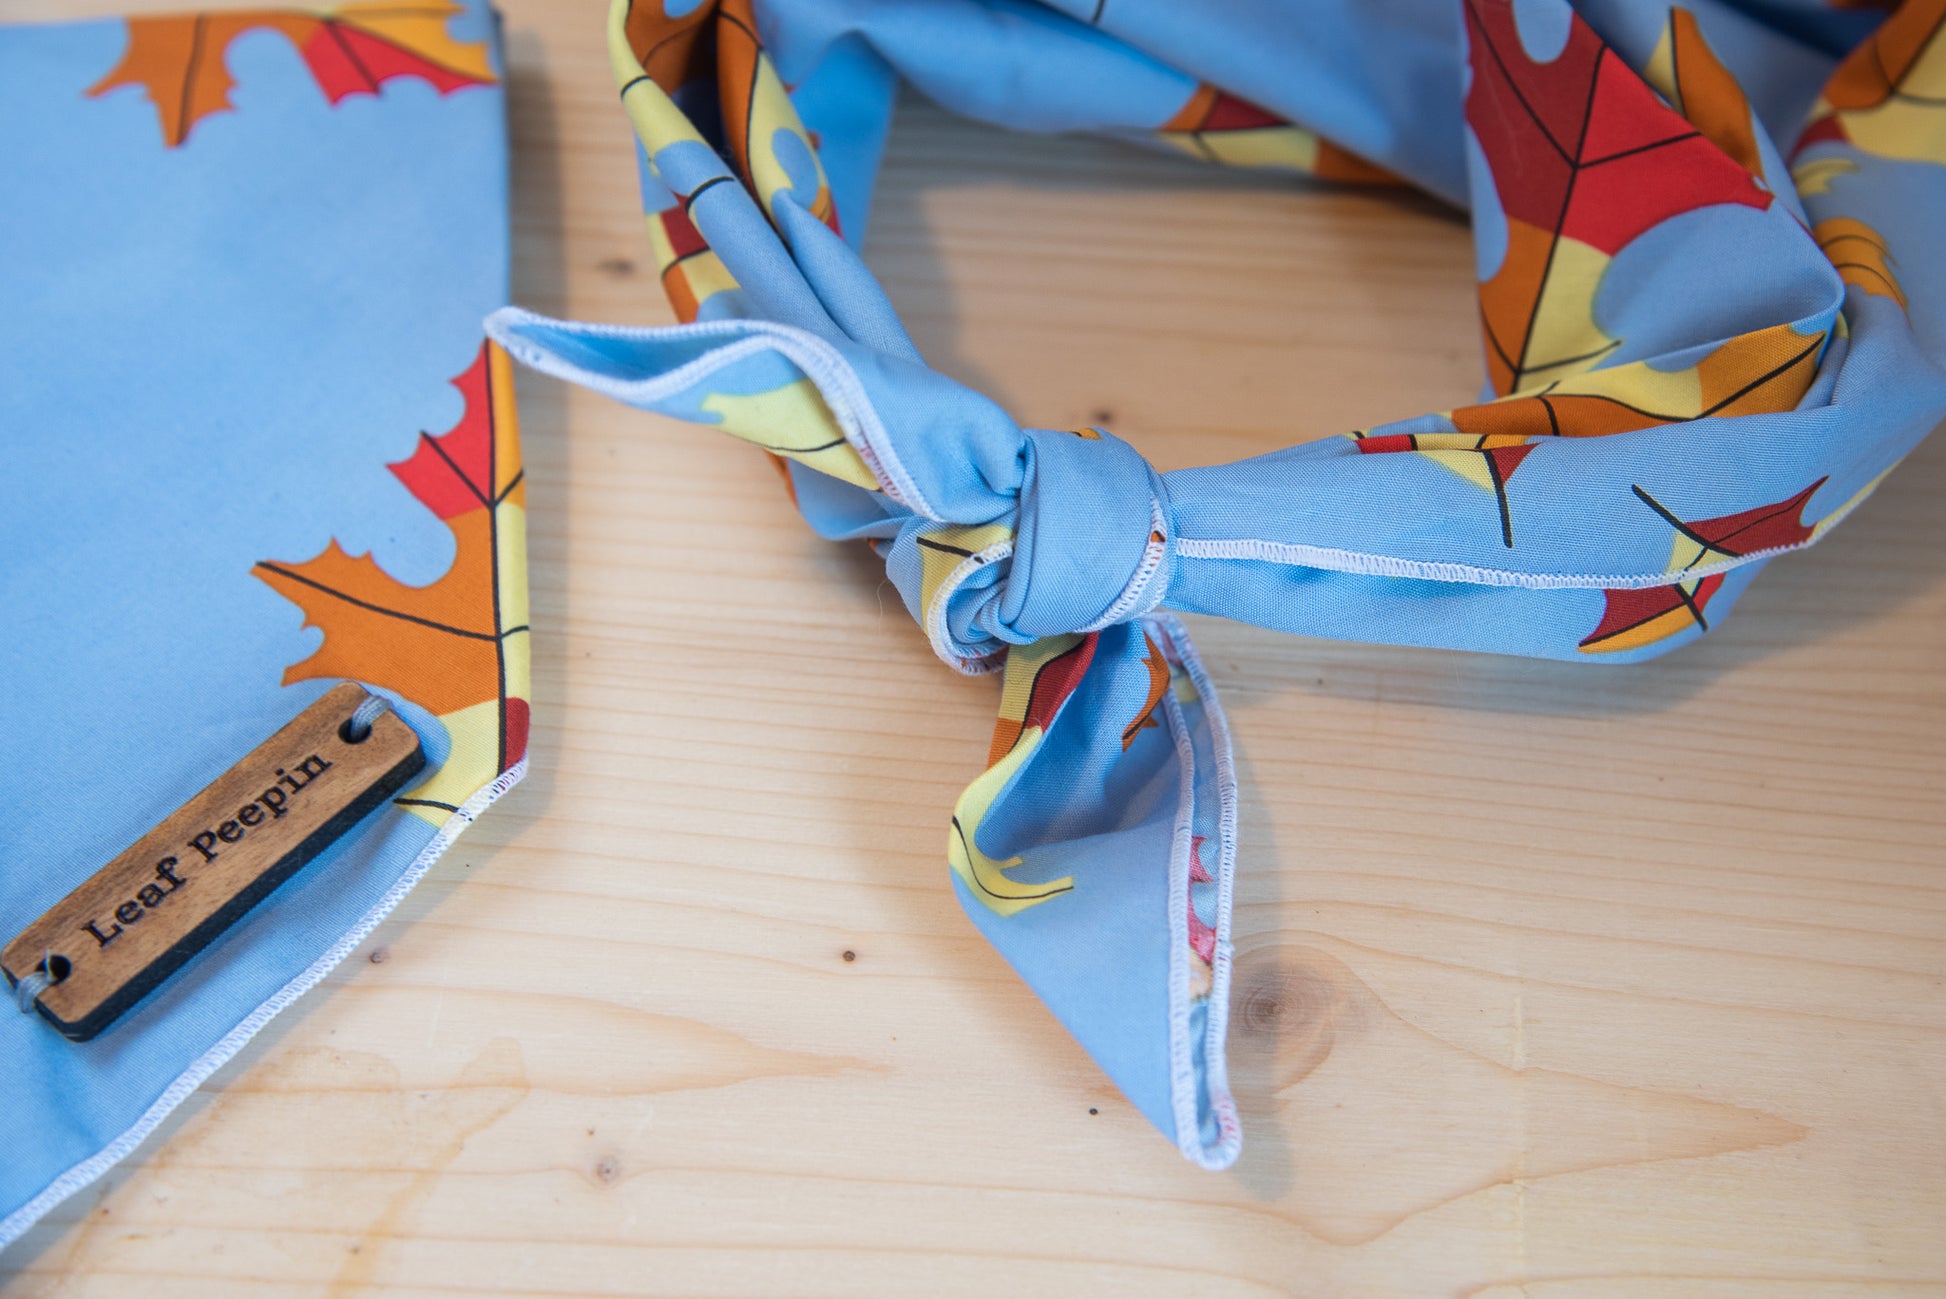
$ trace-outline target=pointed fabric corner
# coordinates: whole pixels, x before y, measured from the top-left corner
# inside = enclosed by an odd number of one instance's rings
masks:
[[[1235,788],[1227,727],[1213,690],[1178,620],[1160,615],[1080,637],[1053,637],[1009,654],[993,762],[955,806],[947,849],[960,900],[969,917],[1137,1108],[1199,1166],[1221,1170],[1237,1158],[1242,1133],[1228,1081],[1225,1051],[1235,868]],[[1070,670],[1085,647],[1083,671]]]
[[[838,30],[813,7],[731,0],[613,0],[607,35],[622,106],[634,128],[648,240],[679,326],[633,329],[499,312],[488,328],[516,360],[642,408],[730,433],[768,453],[809,525],[829,540],[867,540],[942,663],[1002,682],[990,760],[946,817],[945,860],[967,914],[1143,1113],[1198,1165],[1225,1167],[1241,1140],[1224,1067],[1236,805],[1223,715],[1174,611],[1226,617],[1300,635],[1614,663],[1656,656],[1712,630],[1769,559],[1824,538],[1946,414],[1946,297],[1934,231],[1946,209],[1945,0],[1909,0],[1834,74],[1807,121],[1783,121],[1778,102],[1808,103],[1805,50],[1789,31],[1646,0],[1615,0],[1600,32],[1564,0],[1454,0],[1450,27],[1405,38],[1371,6],[1245,4],[1007,5],[1004,41],[981,5],[942,7],[919,35],[881,6]],[[1038,429],[929,367],[857,251],[899,82],[965,115],[1032,132],[1090,130],[1214,162],[1346,181],[1407,183],[1473,212],[1484,399],[1223,465],[1159,472],[1109,429]]]

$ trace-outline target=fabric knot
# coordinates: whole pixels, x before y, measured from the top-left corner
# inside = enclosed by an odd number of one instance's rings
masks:
[[[1156,608],[1167,589],[1174,527],[1163,480],[1135,448],[1109,433],[1091,428],[1078,432],[1024,429],[1026,458],[1012,566],[998,599],[997,622],[1022,643],[1062,633],[1091,631],[1133,619]]]
[[[915,558],[921,567],[920,601],[915,610],[937,655],[961,671],[975,674],[996,670],[1005,662],[1006,648],[1131,622],[1154,610],[1166,595],[1173,565],[1174,518],[1165,482],[1136,450],[1112,435],[1091,428],[1080,432],[1022,429],[1019,487],[1013,489],[1014,507],[989,524],[944,526],[915,519],[903,536],[911,551],[895,545],[887,566],[895,576]]]

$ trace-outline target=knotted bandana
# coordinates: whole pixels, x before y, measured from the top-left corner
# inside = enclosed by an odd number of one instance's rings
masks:
[[[953,809],[946,851],[965,910],[1139,1108],[1196,1163],[1227,1166],[1241,1139],[1223,1068],[1236,800],[1222,711],[1173,610],[1215,614],[1308,635],[1617,663],[1687,644],[1718,623],[1768,559],[1819,540],[1946,414],[1946,247],[1946,0],[1908,0],[1889,17],[1819,0],[1207,0],[1191,6],[1156,0],[615,0],[608,35],[622,102],[638,136],[648,232],[682,327],[626,330],[500,312],[489,329],[520,360],[644,408],[724,429],[783,458],[797,507],[823,537],[868,539],[940,658],[963,672],[1004,674],[990,764]],[[857,252],[894,95],[902,78],[953,111],[1023,130],[1094,130],[1228,164],[1359,182],[1405,182],[1472,211],[1486,384],[1479,403],[1297,445],[1233,465],[1159,473],[1109,431],[1026,428],[987,398],[927,368]]]

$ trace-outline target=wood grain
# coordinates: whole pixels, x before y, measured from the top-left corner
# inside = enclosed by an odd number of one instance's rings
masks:
[[[40,1014],[75,1042],[92,1039],[209,944],[282,883],[392,797],[427,766],[423,749],[413,729],[391,713],[380,715],[357,740],[344,731],[370,694],[349,681],[333,687],[17,934],[0,955],[10,988],[37,971],[56,980],[33,999]]]
[[[1640,668],[1561,664],[1308,641],[1202,619],[1193,628],[1237,731],[1244,810],[1234,1048],[1247,1145],[1234,1174],[1194,1171],[1115,1092],[958,912],[940,853],[951,804],[984,755],[998,688],[939,666],[864,549],[816,542],[751,449],[523,375],[520,397],[531,493],[536,712],[532,775],[457,846],[366,948],[201,1091],[140,1154],[0,1258],[0,1294],[53,1295],[1355,1296],[1359,1299],[1825,1299],[1946,1294],[1946,445],[1926,445],[1824,545],[1777,562],[1706,642]],[[1480,383],[1469,240],[1461,219],[1423,202],[1216,173],[1104,143],[1004,136],[908,103],[896,127],[866,250],[929,359],[1041,426],[1107,423],[1165,467],[1223,460],[1470,399]],[[631,148],[600,51],[599,4],[508,3],[519,302],[614,321],[666,321],[640,225]],[[0,14],[73,12],[14,0]]]

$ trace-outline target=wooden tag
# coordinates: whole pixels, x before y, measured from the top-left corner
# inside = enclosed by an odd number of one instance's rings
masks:
[[[369,692],[349,682],[334,688],[68,895],[0,951],[0,968],[11,984],[42,970],[55,980],[36,997],[36,1009],[68,1038],[86,1042],[114,1021],[299,869],[416,777],[427,762],[414,729],[389,712],[378,717],[362,743],[345,738],[346,724]]]

